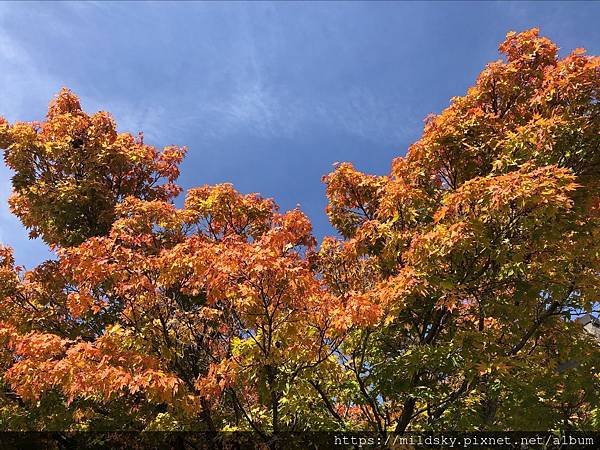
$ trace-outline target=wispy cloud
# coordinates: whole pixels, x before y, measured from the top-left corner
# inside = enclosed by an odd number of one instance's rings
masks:
[[[240,132],[263,138],[294,138],[309,130],[324,129],[333,134],[356,136],[382,145],[394,145],[421,126],[421,117],[411,109],[405,95],[406,91],[385,89],[369,85],[370,79],[355,84],[344,79],[348,75],[343,67],[327,66],[322,68],[332,80],[329,87],[315,91],[311,85],[316,81],[311,52],[298,56],[288,55],[283,42],[290,37],[285,24],[278,23],[277,8],[262,4],[255,9],[242,8],[230,9],[224,24],[228,41],[214,40],[199,40],[201,45],[190,48],[184,40],[178,51],[186,55],[179,71],[172,65],[158,65],[144,82],[149,85],[158,84],[156,89],[148,88],[147,95],[134,101],[109,95],[100,99],[86,93],[91,105],[100,100],[113,113],[122,129],[132,131],[143,130],[147,137],[164,142],[164,136],[176,136],[193,128],[195,137],[209,141],[221,139]],[[353,61],[352,47],[341,32],[330,38],[330,47],[343,54],[344,60]],[[259,29],[257,10],[274,15],[267,30]],[[306,79],[290,70],[297,62],[299,70],[310,70],[314,79]],[[304,15],[300,20],[311,32],[315,27],[311,18]],[[316,29],[318,39],[325,37]]]
[[[55,80],[40,69],[25,48],[0,26],[0,83],[4,87],[0,101],[1,112],[9,121],[23,120],[27,110],[25,98],[36,98],[44,99],[51,87],[55,85]],[[16,217],[11,214],[8,207],[8,199],[12,190],[10,178],[11,174],[8,168],[0,163],[0,242],[13,247],[17,262],[31,266],[50,255],[40,241],[32,241],[28,239],[28,234]],[[5,18],[6,6],[0,6],[0,25]]]
[[[223,138],[240,131],[264,138],[292,138],[316,126],[326,129],[333,133],[341,133],[388,145],[401,141],[421,126],[422,120],[407,103],[400,93],[390,93],[386,96],[365,88],[355,87],[341,97],[334,95],[317,98],[305,98],[294,96],[289,92],[274,89],[256,79],[216,99],[202,98],[201,93],[195,93],[196,106],[186,106],[184,114],[178,115],[174,108],[158,104],[147,106],[132,104],[116,100],[111,103],[111,112],[117,117],[120,128],[132,131],[143,130],[146,136],[156,141],[168,134],[196,128],[197,135],[209,140]]]
[[[10,35],[2,25],[7,18],[7,10],[5,6],[0,5],[0,68],[0,86],[4,87],[0,102],[2,113],[7,115],[7,119],[12,120],[22,119],[25,111],[25,98],[31,99],[36,97],[43,98],[52,87],[57,85],[56,80],[42,68],[38,66],[25,47]]]

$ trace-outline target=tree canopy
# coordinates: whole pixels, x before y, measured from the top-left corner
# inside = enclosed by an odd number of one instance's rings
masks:
[[[56,250],[57,257],[29,270],[16,266],[10,247],[0,246],[0,429],[8,430],[248,430],[263,438],[275,432],[315,430],[367,430],[371,431],[597,429],[600,424],[600,344],[572,319],[593,310],[600,296],[600,59],[579,49],[560,59],[556,45],[535,30],[509,34],[499,48],[505,59],[488,64],[464,96],[453,98],[447,110],[427,118],[422,135],[384,176],[365,174],[344,162],[323,178],[328,198],[327,215],[340,234],[317,243],[308,218],[298,209],[281,213],[273,200],[237,192],[230,183],[188,190],[182,209],[173,204],[181,189],[176,183],[185,148],[173,146],[159,150],[128,133],[119,133],[109,113],[85,114],[76,95],[64,88],[50,104],[45,122],[10,124],[0,118],[0,143],[7,166],[14,171],[10,208],[28,230]]]

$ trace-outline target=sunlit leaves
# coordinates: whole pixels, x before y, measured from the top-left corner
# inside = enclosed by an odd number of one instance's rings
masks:
[[[107,234],[115,216],[115,208],[127,195],[149,200],[167,200],[178,194],[180,189],[174,183],[179,174],[178,166],[186,151],[178,147],[166,147],[162,152],[144,143],[142,135],[135,137],[127,133],[117,133],[114,121],[108,113],[99,112],[91,116],[82,111],[78,97],[64,88],[50,104],[46,122],[7,124],[3,121],[0,125],[0,138],[6,163],[15,173],[12,179],[14,192],[10,200],[11,209],[31,232],[31,236],[41,236],[48,244],[77,245],[89,237]]]
[[[345,241],[324,240],[318,259],[328,288],[349,303],[363,301],[364,318],[355,320],[349,310],[342,317],[351,332],[343,342],[341,357],[357,382],[354,401],[363,406],[363,419],[373,429],[412,429],[455,427],[471,429],[532,428],[534,423],[515,410],[536,403],[538,424],[550,427],[566,423],[590,426],[590,410],[596,398],[581,395],[581,384],[597,390],[597,377],[575,369],[569,375],[552,372],[577,347],[583,331],[569,319],[572,311],[591,310],[598,298],[598,239],[598,161],[600,60],[579,49],[559,60],[556,45],[533,29],[522,33],[509,33],[499,49],[507,59],[489,64],[464,96],[454,98],[441,114],[427,118],[422,137],[411,146],[406,156],[395,159],[389,177],[362,174],[346,163],[327,176],[328,214]],[[548,391],[556,390],[539,404],[524,386],[533,378]],[[591,365],[598,364],[597,343],[584,344]],[[379,307],[379,314],[369,314],[372,305]]]

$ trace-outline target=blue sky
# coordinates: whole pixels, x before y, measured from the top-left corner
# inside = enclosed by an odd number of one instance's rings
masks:
[[[536,26],[559,45],[563,55],[576,47],[585,47],[591,54],[600,54],[600,3],[549,2],[381,3],[214,3],[128,3],[106,2],[74,3],[0,3],[0,113],[10,121],[43,119],[49,99],[64,85],[78,93],[87,112],[110,110],[122,131],[144,131],[147,142],[158,146],[176,144],[190,147],[179,182],[186,187],[230,181],[242,192],[258,192],[277,201],[284,211],[299,204],[312,220],[318,237],[333,233],[324,212],[326,202],[320,176],[330,172],[335,161],[352,161],[361,171],[386,174],[393,157],[404,154],[408,146],[420,136],[425,115],[443,110],[452,96],[462,95],[487,62],[498,59],[497,47],[509,30],[519,31]],[[9,172],[3,165],[0,169],[0,242],[14,246],[17,262],[31,267],[49,256],[41,242],[28,240],[26,232],[9,212],[5,202],[10,192]]]

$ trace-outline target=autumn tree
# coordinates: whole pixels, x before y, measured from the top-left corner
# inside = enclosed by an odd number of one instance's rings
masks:
[[[327,427],[336,422],[327,411],[314,406],[322,401],[312,384],[340,373],[333,351],[340,337],[330,338],[329,330],[342,330],[338,300],[327,293],[308,260],[316,244],[308,219],[297,209],[281,214],[273,201],[255,194],[241,195],[228,184],[190,189],[181,210],[171,201],[179,189],[174,183],[184,150],[170,146],[161,153],[126,134],[116,135],[114,123],[107,114],[85,115],[73,93],[63,90],[51,104],[47,123],[3,125],[2,142],[8,164],[15,170],[12,208],[25,224],[55,248],[59,258],[28,271],[15,267],[10,250],[2,248],[2,340],[4,351],[3,381],[8,386],[5,416],[12,418],[7,428],[59,429],[250,430],[267,439],[269,433]],[[312,409],[315,413],[303,416],[299,411]],[[14,421],[18,407],[23,420]],[[89,207],[95,215],[86,220]]]
[[[509,34],[500,48],[506,59],[489,64],[464,96],[455,98],[443,113],[428,118],[422,136],[385,176],[363,174],[346,162],[326,177],[329,219],[342,236],[325,238],[318,247],[308,218],[298,209],[281,213],[274,202],[257,194],[240,194],[229,184],[191,188],[181,208],[176,207],[178,166],[186,150],[171,146],[160,151],[128,133],[119,133],[108,113],[85,114],[75,94],[63,89],[51,104],[45,122],[9,124],[0,119],[0,143],[7,164],[14,172],[11,208],[26,228],[56,250],[57,258],[28,271],[16,265],[10,248],[0,246],[0,427],[4,429],[77,430],[246,430],[267,441],[275,433],[312,430],[370,430],[374,431],[593,428],[599,426],[599,345],[572,319],[593,310],[598,297],[600,260],[599,204],[600,59],[576,50],[561,60],[553,43],[534,30]]]
[[[506,59],[489,64],[464,96],[455,98],[440,115],[428,117],[422,137],[411,146],[406,156],[394,159],[389,176],[365,175],[346,162],[326,177],[329,218],[345,239],[325,242],[320,251],[320,264],[331,293],[349,301],[359,298],[380,312],[367,324],[356,324],[339,357],[356,382],[355,399],[363,426],[380,431],[432,429],[522,429],[589,428],[598,426],[599,346],[572,319],[584,311],[591,311],[598,298],[599,251],[600,109],[600,60],[578,49],[560,60],[556,46],[533,29],[519,34],[509,33],[499,48]]]
[[[185,148],[167,147],[161,152],[143,143],[142,135],[135,137],[128,133],[117,133],[114,121],[108,113],[100,112],[90,116],[82,111],[78,98],[66,88],[51,102],[45,122],[9,124],[0,117],[0,147],[4,148],[5,163],[16,172],[12,179],[14,190],[9,202],[12,210],[30,230],[30,237],[39,236],[54,249],[76,245],[93,236],[106,235],[115,219],[115,208],[128,197],[169,201],[181,190],[174,183],[178,173],[177,167],[185,152]],[[89,340],[103,333],[105,327],[113,322],[121,307],[117,304],[90,320],[84,321],[70,313],[67,300],[74,287],[71,280],[62,274],[59,261],[47,261],[27,273],[22,267],[14,267],[10,249],[5,249],[3,281],[7,287],[2,292],[2,320],[5,324],[4,343],[13,351],[7,355],[7,363],[20,358],[11,336],[16,332],[22,334],[41,332],[51,333],[61,338]],[[15,419],[19,421],[17,428],[68,428],[71,424],[69,417],[74,410],[57,396],[48,396],[35,407],[28,405],[9,388],[4,399],[11,413],[5,427],[14,428]],[[122,417],[119,407],[115,407],[112,418]],[[110,418],[106,426],[113,426]]]

